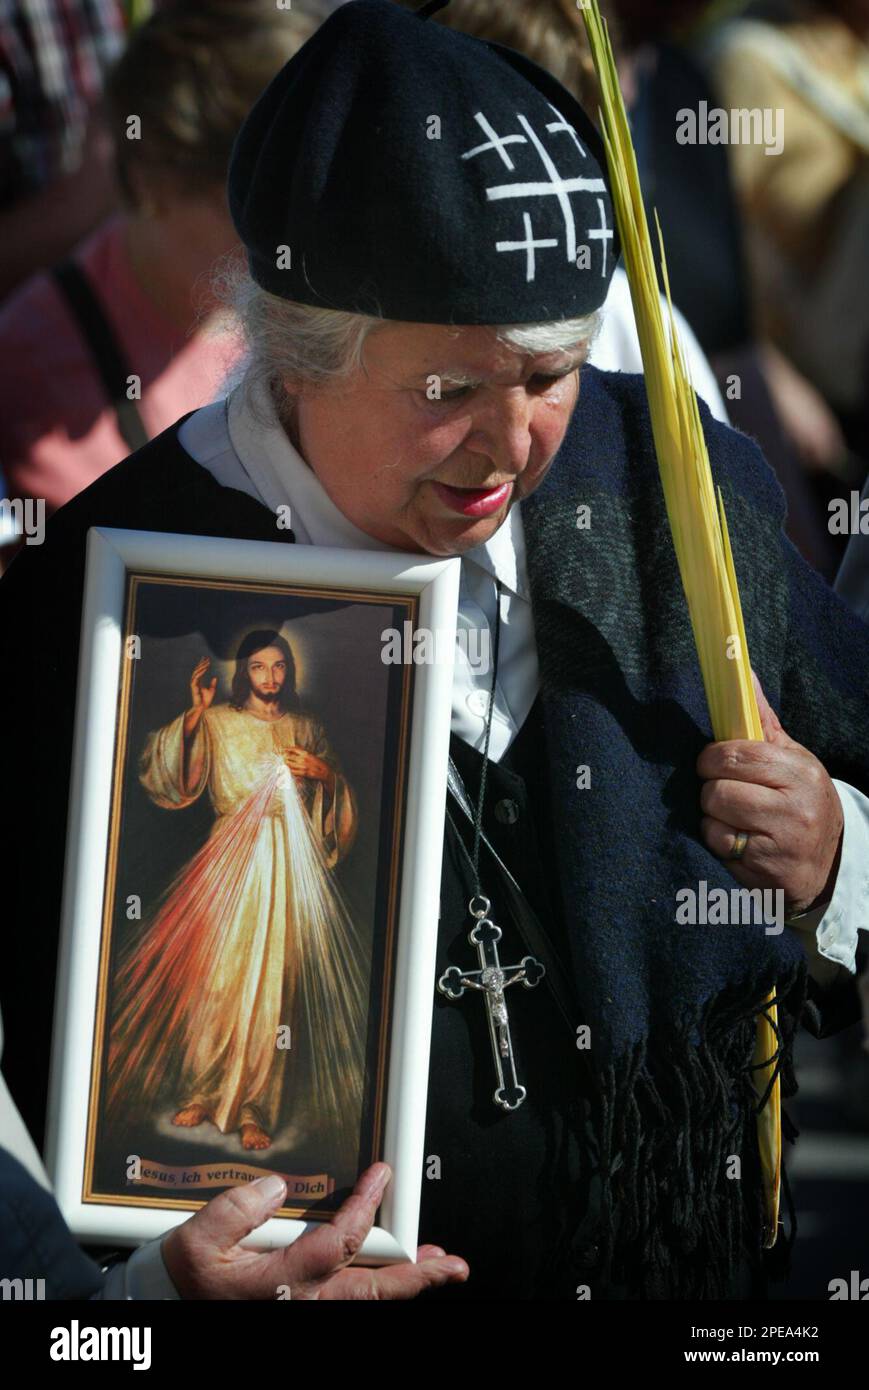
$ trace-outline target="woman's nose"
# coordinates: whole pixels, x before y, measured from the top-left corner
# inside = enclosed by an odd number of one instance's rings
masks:
[[[533,403],[524,388],[519,388],[489,393],[489,399],[480,401],[472,430],[465,442],[467,448],[473,452],[486,453],[498,467],[516,473],[526,466],[530,450]]]

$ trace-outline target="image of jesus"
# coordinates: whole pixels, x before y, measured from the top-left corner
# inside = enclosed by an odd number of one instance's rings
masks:
[[[150,925],[124,955],[116,979],[108,1068],[108,1115],[171,1094],[174,1126],[191,1129],[209,1123],[223,1133],[238,1132],[244,1150],[268,1149],[284,1114],[289,1048],[304,1055],[314,1096],[291,1098],[301,1110],[314,1099],[318,1113],[346,1154],[358,1134],[363,1100],[366,964],[354,926],[331,872],[353,845],[358,818],[353,792],[341,772],[320,721],[300,709],[292,648],[277,631],[250,632],[239,646],[229,702],[216,701],[217,677],[207,679],[210,660],[204,656],[191,671],[189,708],[148,736],[140,761],[139,780],[155,805],[181,811],[207,792],[216,817],[207,840],[171,884]]]

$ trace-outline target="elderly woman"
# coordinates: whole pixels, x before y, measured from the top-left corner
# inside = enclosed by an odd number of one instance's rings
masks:
[[[282,1201],[282,1183],[219,1197],[162,1242],[162,1257],[182,1297],[272,1297],[279,1284],[301,1298],[409,1297],[451,1282],[450,1296],[574,1299],[759,1297],[788,1241],[765,1253],[751,1053],[757,1014],[771,990],[778,995],[786,1093],[792,1032],[800,1018],[818,1035],[856,1019],[855,947],[866,904],[869,633],[811,572],[781,535],[781,496],[754,444],[703,415],[713,468],[727,503],[754,665],[771,703],[762,702],[767,742],[709,744],[708,716],[661,495],[642,379],[583,366],[618,251],[599,138],[580,107],[550,76],[517,54],[444,29],[382,0],[358,0],[336,12],[264,92],[238,137],[230,174],[230,203],[251,270],[236,292],[251,346],[245,378],[225,401],[191,414],[58,513],[40,551],[26,550],[0,586],[4,640],[17,656],[41,635],[47,661],[23,698],[11,679],[3,692],[20,804],[13,858],[23,867],[16,917],[31,927],[19,970],[5,970],[10,1084],[38,1127],[43,1078],[34,1062],[47,1027],[60,881],[86,532],[91,524],[462,556],[460,623],[490,630],[495,669],[482,677],[457,660],[437,976],[474,965],[467,940],[470,899],[482,892],[503,932],[504,960],[532,953],[546,969],[538,988],[509,1003],[520,1084],[495,1093],[485,1014],[474,996],[453,1000],[434,987],[426,1152],[440,1157],[440,1181],[423,1179],[421,1239],[418,1264],[374,1272],[345,1268],[371,1223],[389,1171],[375,1164],[333,1221],[283,1253],[253,1257],[234,1244]],[[677,903],[739,886],[779,892],[789,924],[680,917]],[[482,797],[478,857],[473,824]]]

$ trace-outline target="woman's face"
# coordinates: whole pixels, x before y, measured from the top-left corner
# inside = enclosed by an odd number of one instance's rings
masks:
[[[300,394],[292,441],[341,512],[371,537],[399,549],[441,556],[458,555],[487,540],[503,522],[511,505],[531,493],[541,482],[561,444],[579,393],[579,367],[585,359],[586,348],[527,357],[498,342],[492,328],[389,323],[372,331],[364,346],[365,365],[346,380],[325,387],[307,389]]]

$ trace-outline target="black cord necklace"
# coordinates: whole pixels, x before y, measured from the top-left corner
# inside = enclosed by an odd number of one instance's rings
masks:
[[[479,860],[483,810],[489,762],[489,751],[496,693],[501,628],[500,605],[502,589],[501,581],[496,579],[496,616],[492,678],[487,709],[483,754],[483,760],[478,801],[474,821],[474,838],[472,862],[475,892],[478,897],[482,896],[479,875]]]
[[[533,988],[545,974],[544,965],[529,955],[516,966],[504,966],[500,963],[497,946],[502,934],[500,928],[488,918],[491,902],[483,893],[479,870],[479,863],[485,790],[489,763],[489,749],[496,692],[501,623],[500,617],[501,581],[496,579],[496,619],[492,676],[487,713],[479,794],[475,812],[473,853],[469,854],[463,840],[456,830],[456,837],[471,865],[474,891],[467,908],[474,923],[467,937],[477,951],[479,969],[464,972],[455,966],[448,968],[438,980],[438,990],[452,1000],[460,998],[467,989],[479,991],[484,995],[497,1079],[493,1100],[504,1110],[516,1110],[525,1098],[527,1089],[519,1083],[516,1073],[505,994],[509,986],[520,982],[527,988]]]

